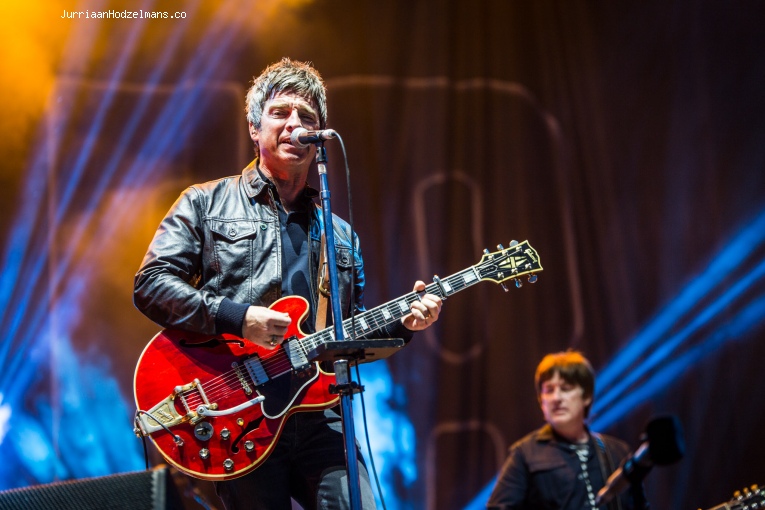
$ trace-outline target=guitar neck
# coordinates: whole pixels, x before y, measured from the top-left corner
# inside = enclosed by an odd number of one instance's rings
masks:
[[[500,250],[493,253],[486,251],[479,263],[443,279],[435,277],[433,283],[426,286],[424,292],[412,292],[343,321],[342,326],[344,339],[354,339],[365,338],[374,332],[400,319],[410,313],[412,304],[419,300],[426,293],[432,294],[444,299],[481,281],[486,280],[501,284],[512,279],[520,286],[519,276],[530,275],[529,281],[533,283],[536,279],[534,273],[542,270],[539,258],[535,250],[525,241],[518,243],[514,241],[508,249],[499,246]],[[303,351],[307,353],[322,345],[334,340],[334,328],[328,328],[300,340]]]
[[[346,319],[343,323],[343,328],[346,333],[354,332],[354,335],[345,335],[361,339],[376,329],[381,328],[398,320],[411,312],[411,304],[420,300],[421,296],[427,293],[432,294],[444,299],[479,282],[480,280],[474,266],[428,285],[423,292],[411,292],[401,297],[371,309],[351,319]]]
[[[432,294],[444,299],[479,282],[480,276],[474,265],[464,270],[442,279],[437,279],[434,283],[427,285],[424,292],[412,292],[343,321],[342,325],[346,339],[357,339],[367,337],[370,333],[395,322],[410,313],[412,303],[420,300],[421,296],[427,293]],[[307,352],[318,346],[335,339],[334,328],[330,327],[300,340]]]

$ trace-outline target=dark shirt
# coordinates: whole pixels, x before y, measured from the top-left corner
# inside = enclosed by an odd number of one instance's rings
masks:
[[[557,436],[548,424],[513,444],[487,504],[487,509],[562,510],[588,510],[592,508],[586,479],[589,478],[592,492],[596,494],[605,485],[605,481],[610,474],[630,452],[625,442],[600,434],[606,455],[597,454],[600,447],[591,434],[587,446],[586,475],[574,445]],[[620,495],[621,510],[630,510],[647,508],[635,502],[645,500],[641,484]],[[614,502],[611,506],[603,506],[598,508],[618,508]],[[606,467],[599,460],[602,455],[605,460]]]
[[[277,205],[282,243],[282,296],[301,296],[311,303],[311,287],[309,281],[309,260],[310,250],[308,236],[310,218],[308,210],[294,211],[287,213],[277,198]],[[313,333],[315,329],[315,311],[310,306],[309,315],[301,326],[301,330],[307,334]]]

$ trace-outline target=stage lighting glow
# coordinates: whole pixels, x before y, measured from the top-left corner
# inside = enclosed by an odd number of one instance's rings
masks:
[[[5,436],[8,430],[9,426],[9,421],[11,417],[12,413],[11,407],[7,403],[3,403],[3,395],[4,394],[0,393],[0,445],[2,445]]]
[[[98,135],[102,128],[111,105],[138,43],[147,23],[132,23],[121,52],[116,61],[108,80],[108,84],[93,117],[88,131],[84,138],[84,143],[77,154],[76,159],[66,180],[60,182],[63,193],[58,199],[53,224],[49,227],[54,228],[64,219],[75,191],[79,186],[98,139]],[[152,1],[144,1],[140,6],[140,10],[147,10]],[[184,27],[183,22],[177,26]]]
[[[142,469],[141,443],[134,438],[130,421],[132,404],[122,399],[132,391],[118,386],[102,353],[75,353],[71,338],[82,320],[78,312],[84,305],[84,291],[97,283],[93,275],[98,253],[119,249],[120,232],[135,216],[135,208],[165,176],[166,163],[184,150],[186,137],[202,122],[211,87],[221,86],[218,79],[235,60],[236,41],[245,34],[245,24],[258,26],[269,12],[274,13],[281,7],[297,7],[300,2],[275,2],[257,6],[254,16],[241,16],[251,3],[243,0],[219,3],[212,11],[203,1],[189,2],[183,9],[192,18],[201,5],[208,9],[203,34],[197,36],[197,48],[181,72],[168,83],[161,83],[178,54],[184,35],[193,24],[176,23],[162,33],[162,49],[151,55],[152,66],[147,78],[135,84],[125,83],[127,71],[138,56],[145,32],[152,30],[146,22],[123,25],[125,32],[119,51],[110,58],[108,72],[101,81],[84,78],[93,53],[103,52],[98,36],[107,25],[96,23],[81,23],[68,40],[60,68],[61,76],[55,87],[24,180],[24,198],[5,244],[0,275],[0,327],[6,340],[0,347],[0,392],[0,439],[11,454],[0,468],[0,489]],[[123,120],[118,142],[110,153],[106,165],[99,163],[98,173],[92,170],[102,134],[113,115],[117,94],[127,92],[139,95]],[[87,106],[90,119],[84,131],[73,137],[79,144],[65,143],[83,106],[82,97],[94,101]],[[71,435],[70,423],[81,424],[86,415],[88,426]],[[159,112],[150,110],[157,102],[158,93],[167,96]],[[98,10],[104,1],[88,2],[87,8]],[[124,444],[117,453],[103,445]]]
[[[3,145],[7,147],[20,148],[24,146],[26,138],[34,131],[35,121],[41,115],[46,103],[46,98],[55,84],[55,72],[61,53],[60,41],[65,40],[72,27],[68,24],[63,23],[52,14],[62,4],[56,0],[44,2],[0,2],[0,88],[3,92],[0,96],[0,131],[3,135]],[[14,169],[4,160],[4,169]]]
[[[143,465],[140,443],[136,441],[129,424],[130,407],[116,381],[109,371],[109,366],[104,356],[76,354],[66,336],[57,336],[46,341],[55,343],[57,369],[49,374],[56,379],[51,386],[58,388],[57,395],[38,395],[32,402],[34,408],[15,413],[13,422],[8,423],[3,443],[4,451],[10,453],[0,468],[0,490],[24,486],[33,480],[37,483],[47,483],[58,480],[106,475],[118,472],[141,469]],[[38,363],[28,363],[19,371],[20,383],[29,382],[31,386],[40,383],[38,371],[42,365]],[[0,420],[10,417],[10,406],[4,403],[0,408]],[[104,447],[105,444],[120,445],[118,451]],[[15,400],[21,404],[23,394]]]
[[[765,316],[765,297],[761,297],[749,305],[724,324],[720,326],[700,343],[681,355],[674,357],[644,383],[620,399],[618,403],[596,418],[592,424],[593,428],[599,430],[605,429],[622,419],[638,406],[657,394],[664,392],[676,381],[695,365],[701,362],[707,357],[713,355],[726,344],[733,342],[745,336],[748,332],[762,324]],[[765,263],[759,267],[760,278],[765,272]]]
[[[234,24],[230,14],[241,9],[241,2],[229,2],[209,27],[195,58],[190,61],[180,82],[153,126],[146,126],[148,102],[175,53],[187,24],[179,23],[167,38],[148,80],[137,93],[142,94],[138,108],[131,111],[117,151],[112,156],[107,167],[90,179],[85,204],[74,194],[80,191],[98,140],[117,91],[122,89],[127,65],[134,56],[144,23],[132,24],[121,53],[115,57],[80,147],[59,145],[70,124],[78,95],[83,94],[85,82],[69,79],[66,97],[60,87],[50,106],[47,129],[41,129],[42,140],[34,154],[25,179],[25,197],[7,240],[0,280],[0,327],[6,340],[0,348],[0,391],[4,391],[0,419],[4,445],[10,453],[0,470],[0,490],[63,479],[98,476],[143,468],[142,444],[134,438],[130,421],[132,404],[122,399],[132,391],[118,386],[101,354],[74,354],[70,336],[79,324],[84,290],[91,286],[95,259],[87,254],[98,244],[96,253],[102,253],[112,243],[119,243],[119,231],[133,214],[137,200],[114,200],[120,189],[126,194],[139,194],[141,186],[150,186],[149,177],[161,179],[160,164],[182,149],[184,137],[200,119],[207,84],[231,62],[231,44],[241,32],[245,17],[239,16]],[[81,42],[92,41],[97,25],[92,23],[73,33],[68,47],[85,49],[75,56],[68,50],[63,69],[84,64],[81,60],[90,56],[91,47]],[[121,156],[136,145],[132,137],[142,126],[148,135],[127,172]],[[110,444],[122,444],[118,451],[103,446]],[[75,435],[67,424],[79,424]],[[8,420],[11,408],[15,410],[13,423]]]
[[[371,363],[360,365],[361,381],[365,388],[364,397],[372,453],[384,495],[386,506],[390,508],[405,508],[404,502],[397,490],[402,484],[406,487],[414,483],[418,477],[415,456],[415,434],[414,427],[407,415],[398,409],[405,409],[406,391],[394,382],[387,365],[384,361]],[[354,399],[354,421],[357,438],[366,457],[366,441],[362,424],[364,423],[359,399]],[[371,481],[374,486],[371,469],[371,465],[367,463]]]
[[[598,374],[596,396],[592,412],[593,418],[597,417],[617,401],[622,401],[627,393],[636,391],[640,381],[658,367],[681,354],[676,353],[695,341],[692,337],[716,320],[732,306],[743,306],[739,301],[747,296],[747,292],[761,281],[764,267],[760,265],[745,271],[750,258],[765,242],[765,211],[763,211],[719,252],[711,260],[706,269],[684,288],[678,296],[670,303]],[[682,326],[678,333],[671,333],[677,326]],[[734,283],[728,286],[732,278]]]

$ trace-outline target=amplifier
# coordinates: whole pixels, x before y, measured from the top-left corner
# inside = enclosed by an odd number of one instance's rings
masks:
[[[184,510],[184,505],[167,466],[161,466],[148,471],[133,472],[86,479],[59,482],[4,491],[0,492],[0,510],[144,510]]]

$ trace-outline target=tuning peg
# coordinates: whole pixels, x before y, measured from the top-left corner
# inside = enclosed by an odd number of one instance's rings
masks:
[[[523,286],[523,282],[520,279],[516,278],[515,280],[514,278],[516,288],[520,288]]]
[[[537,282],[538,278],[539,277],[535,274],[532,274],[528,276],[528,282],[532,284]]]
[[[509,246],[512,247],[513,247],[519,244],[517,240],[513,240],[511,241]]]
[[[500,284],[502,289],[506,292],[509,292],[509,289],[505,283],[504,282]]]
[[[489,250],[486,248],[484,248],[483,253],[487,255],[490,254]]]
[[[497,247],[497,249],[501,251],[502,250],[504,250],[504,248],[502,244],[498,244]]]

